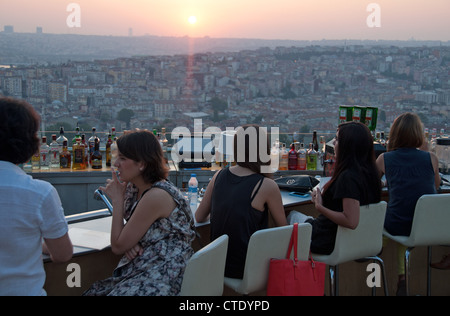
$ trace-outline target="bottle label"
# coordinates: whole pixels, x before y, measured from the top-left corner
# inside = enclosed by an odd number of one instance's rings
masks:
[[[92,168],[97,169],[102,168],[102,160],[98,159],[93,159],[92,162]]]
[[[67,168],[69,167],[68,164],[68,159],[65,157],[61,157],[60,162],[61,167],[63,168]]]
[[[82,149],[75,149],[74,152],[74,163],[79,163],[79,164],[83,163],[84,150]]]

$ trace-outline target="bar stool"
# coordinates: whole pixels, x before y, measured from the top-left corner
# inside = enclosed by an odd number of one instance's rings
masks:
[[[243,279],[230,278],[226,277],[224,281],[225,285],[237,292],[244,295],[264,290],[266,290],[269,271],[270,258],[285,258],[292,233],[293,225],[287,226],[272,228],[256,231],[251,237],[249,241],[244,270]],[[312,231],[312,225],[304,223],[298,225],[298,260],[308,260],[309,257],[310,243]]]
[[[385,296],[388,296],[388,290],[383,260],[376,255],[380,253],[382,248],[383,230],[387,204],[383,201],[378,203],[360,207],[360,219],[357,228],[354,230],[338,226],[334,251],[329,255],[311,254],[314,260],[325,263],[329,265],[330,279],[330,293],[333,297],[339,295],[338,272],[338,265],[343,263],[360,259],[364,259],[377,261],[380,265],[383,278]],[[372,288],[372,294],[374,295],[375,288]]]
[[[393,240],[407,247],[405,254],[405,267],[406,293],[409,297],[410,257],[411,250],[419,246],[425,246],[428,248],[427,269],[427,295],[431,296],[431,271],[430,267],[431,257],[431,250],[432,246],[443,245],[450,245],[450,194],[434,194],[432,195],[423,195],[417,202],[414,215],[411,232],[410,236],[393,236],[384,230],[384,235]]]
[[[228,245],[228,235],[223,235],[195,253],[189,260],[185,270],[180,293],[180,296],[221,296],[223,293],[223,287],[225,267],[226,257]]]

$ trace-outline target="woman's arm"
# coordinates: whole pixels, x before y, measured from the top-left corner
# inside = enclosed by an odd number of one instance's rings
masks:
[[[269,211],[274,221],[275,226],[279,227],[280,226],[285,226],[288,224],[287,221],[285,211],[282,200],[281,194],[278,186],[273,180],[265,178],[260,191],[258,194],[262,193],[261,194],[266,197],[266,202],[268,206]]]
[[[220,171],[219,171],[214,174],[214,175],[207,187],[202,200],[197,209],[195,214],[195,218],[198,223],[206,222],[208,219],[209,215],[211,211],[212,196],[214,187],[215,180],[217,176]]]
[[[439,172],[439,161],[437,157],[434,153],[430,153],[431,160],[435,175],[435,182],[436,190],[440,189],[441,179]]]
[[[318,188],[312,193],[312,200],[315,205],[317,211],[325,216],[338,225],[351,229],[356,229],[359,223],[360,209],[360,202],[357,200],[349,198],[343,198],[343,212],[337,212],[323,206],[323,202],[321,193]]]
[[[176,208],[176,204],[168,192],[158,188],[153,188],[144,195],[139,202],[132,216],[125,226],[123,223],[123,219],[115,221],[113,213],[113,226],[111,232],[111,245],[112,251],[116,254],[123,254],[127,252],[133,252],[133,248],[137,253],[133,255],[135,256],[142,252],[140,246],[136,247],[153,223],[160,218],[168,218],[172,212]]]
[[[133,254],[133,248],[138,256],[142,252],[138,243],[156,219],[163,217],[168,217],[177,205],[166,191],[156,188],[152,189],[143,196],[139,202],[130,220],[125,225],[124,220],[124,200],[127,183],[119,181],[115,172],[113,170],[112,175],[112,180],[108,178],[106,187],[99,187],[110,197],[113,207],[113,211],[111,231],[111,246],[113,253],[121,255],[129,251]],[[127,256],[131,255],[127,253]]]

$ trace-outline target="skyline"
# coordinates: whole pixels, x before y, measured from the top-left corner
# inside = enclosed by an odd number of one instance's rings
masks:
[[[163,1],[149,0],[76,0],[72,1],[50,0],[37,1],[27,0],[16,0],[12,2],[4,1],[0,4],[0,31],[7,25],[14,25],[14,31],[20,33],[35,33],[37,27],[42,27],[44,33],[67,34],[128,36],[131,28],[133,36],[149,35],[182,37],[247,38],[293,40],[349,39],[372,40],[450,40],[450,20],[446,16],[450,10],[450,1],[446,0],[366,0],[282,0],[278,2],[263,0],[228,1],[218,0],[211,1],[201,0],[167,0]],[[196,23],[189,22],[189,17],[196,17]]]

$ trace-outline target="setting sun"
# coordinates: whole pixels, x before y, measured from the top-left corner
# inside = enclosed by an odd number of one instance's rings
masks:
[[[192,25],[196,24],[197,22],[197,17],[195,16],[191,16],[188,18],[188,22]]]

